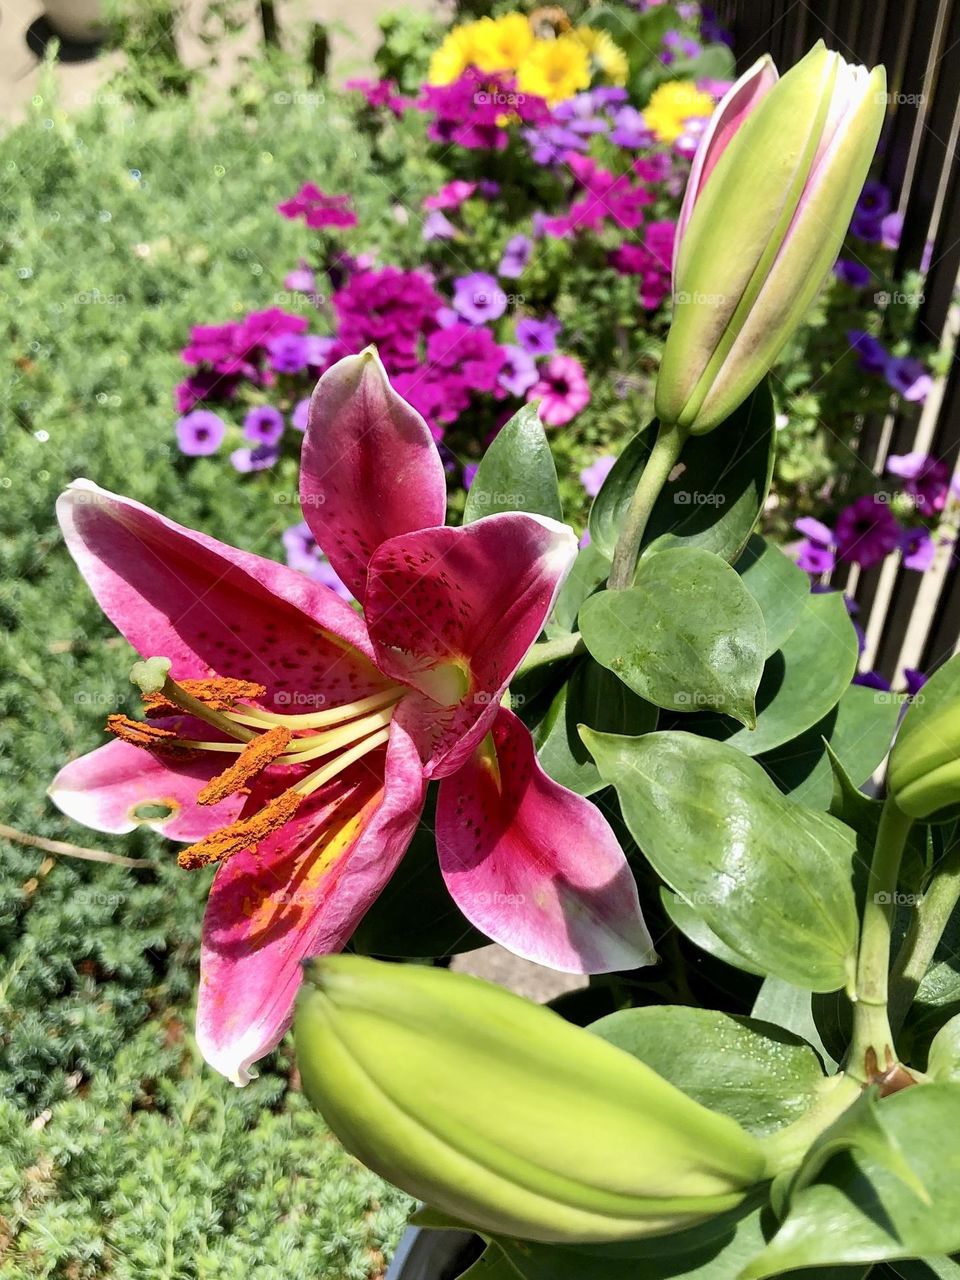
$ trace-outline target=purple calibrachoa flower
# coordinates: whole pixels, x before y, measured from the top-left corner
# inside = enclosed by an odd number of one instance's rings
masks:
[[[303,371],[308,365],[308,341],[303,335],[285,334],[269,340],[267,346],[270,367],[277,372],[288,374],[295,374]]]
[[[316,275],[306,262],[301,260],[298,267],[288,273],[284,279],[284,287],[292,292],[300,293],[314,297],[318,291]]]
[[[188,456],[203,456],[215,453],[222,443],[226,432],[226,426],[219,416],[208,410],[196,409],[180,418],[177,422],[175,428],[178,445],[182,453]]]
[[[580,471],[579,478],[588,496],[595,498],[610,472],[616,460],[613,456],[605,455],[599,457],[589,466]]]
[[[872,274],[867,266],[854,260],[841,258],[837,260],[833,270],[836,277],[853,288],[860,289],[867,287],[872,279]]]
[[[437,240],[457,238],[458,232],[456,228],[441,210],[433,210],[425,217],[422,226],[422,238],[428,242]]]
[[[353,600],[352,594],[339,577],[331,564],[323,554],[309,525],[305,520],[289,527],[281,534],[288,566],[327,586],[343,599],[349,601]]]
[[[794,522],[794,527],[805,537],[798,550],[797,561],[798,566],[807,573],[817,577],[832,572],[836,563],[834,532],[822,522],[812,517],[801,517]]]
[[[899,246],[901,240],[904,222],[904,214],[897,212],[892,212],[881,219],[881,245],[888,250],[896,250]]]
[[[847,334],[847,338],[853,350],[857,353],[859,367],[866,372],[878,374],[883,374],[886,369],[890,356],[883,344],[873,335],[866,331],[860,330],[849,330]]]
[[[940,513],[945,507],[950,491],[951,475],[950,466],[943,460],[917,451],[902,455],[890,455],[887,460],[886,471],[904,480],[904,490],[915,499],[918,510],[927,517]]]
[[[591,393],[581,363],[573,356],[554,355],[548,359],[540,369],[540,379],[527,393],[527,401],[540,400],[539,415],[544,425],[550,427],[565,425],[584,409],[591,399]]]
[[[912,697],[919,693],[930,678],[919,669],[904,668],[903,673],[905,688],[908,695]]]
[[[476,272],[454,279],[453,308],[470,324],[479,325],[497,319],[504,314],[507,306],[507,297],[494,276],[484,272]]]
[[[866,671],[855,674],[852,680],[853,684],[873,689],[882,692],[890,692],[891,688],[890,682],[878,672],[874,671]]]
[[[505,247],[497,270],[500,276],[506,278],[518,278],[522,275],[528,264],[533,250],[532,240],[528,236],[518,233],[509,239]]]
[[[279,449],[274,445],[263,443],[250,447],[241,447],[230,454],[230,462],[239,473],[246,473],[268,469],[274,465],[280,456]]]
[[[936,544],[928,531],[923,528],[916,528],[903,531],[900,546],[904,567],[920,572],[924,572],[932,566],[936,556]]]
[[[625,105],[618,110],[614,117],[614,126],[610,134],[610,141],[621,147],[631,150],[637,150],[652,145],[653,135],[646,123],[642,112],[631,106]]]
[[[923,402],[929,394],[933,384],[932,378],[923,363],[914,357],[890,357],[885,365],[884,374],[889,385],[905,400],[912,402]]]
[[[551,354],[556,350],[557,342],[562,326],[559,320],[553,315],[547,315],[541,318],[523,317],[517,321],[515,330],[517,342],[527,351],[537,357]]]
[[[505,358],[504,363],[498,375],[498,384],[511,395],[521,398],[539,380],[536,364],[532,355],[520,346],[509,344],[502,348]]]
[[[299,400],[292,412],[290,421],[294,429],[303,432],[306,430],[308,422],[308,415],[310,402],[309,397]]]
[[[866,570],[879,563],[899,545],[902,531],[888,505],[872,495],[865,495],[841,511],[836,522],[836,539],[839,558],[844,561],[856,563]]]
[[[118,740],[62,768],[51,788],[52,798],[66,814],[100,830],[124,833],[146,820],[144,805],[163,805],[162,830],[190,844],[177,859],[187,870],[215,866],[203,931],[196,1039],[207,1062],[239,1084],[287,1030],[305,957],[340,950],[390,879],[417,829],[429,780],[440,781],[435,827],[440,866],[450,893],[470,922],[518,954],[565,971],[599,972],[633,968],[653,955],[631,871],[614,834],[595,805],[552,781],[539,767],[529,729],[501,703],[511,679],[539,635],[576,553],[576,536],[557,521],[521,513],[497,513],[460,528],[444,528],[447,480],[426,422],[393,391],[374,352],[344,359],[320,378],[303,447],[300,497],[308,525],[342,581],[364,607],[362,616],[329,589],[292,570],[178,525],[140,504],[79,480],[59,499],[58,512],[68,547],[103,609],[142,656],[165,654],[142,665],[149,720],[110,717]],[[209,749],[189,749],[201,737]]]
[[[244,419],[244,436],[256,444],[275,446],[281,439],[285,429],[285,423],[282,413],[272,405],[261,405],[250,408]]]

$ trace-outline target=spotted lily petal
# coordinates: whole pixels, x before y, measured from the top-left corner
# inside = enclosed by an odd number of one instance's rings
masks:
[[[373,656],[362,619],[330,589],[285,566],[239,550],[169,520],[141,504],[102,489],[88,481],[77,481],[58,499],[58,514],[68,547],[102,609],[132,645],[144,656],[161,654],[172,659],[172,674],[179,678],[207,676],[212,670],[257,682],[267,688],[268,698],[287,703],[294,690],[334,703],[352,701],[384,685],[370,660]]]
[[[393,873],[415,832],[423,805],[425,785],[416,748],[401,727],[394,722],[386,751],[367,757],[337,783],[332,795],[320,793],[289,823],[254,849],[235,854],[220,868],[212,885],[205,918],[197,1024],[197,1039],[206,1061],[240,1085],[252,1078],[251,1064],[275,1047],[289,1025],[295,996],[301,980],[301,960],[341,949]],[[261,797],[250,797],[256,807]]]
[[[69,817],[99,831],[119,834],[129,832],[141,825],[150,825],[172,840],[195,841],[235,819],[243,806],[242,796],[231,796],[214,805],[201,806],[196,803],[197,792],[224,766],[221,758],[211,753],[189,755],[174,752],[161,757],[122,741],[113,741],[65,765],[56,776],[47,793],[61,811]],[[150,816],[156,810],[168,809],[167,816]]]
[[[577,552],[577,539],[568,527],[548,518],[516,512],[489,516],[463,527],[423,530],[392,539],[380,547],[370,562],[366,617],[380,669],[426,694],[425,699],[406,699],[398,712],[421,746],[428,777],[440,777],[460,767],[489,728],[508,683],[539,634]]]
[[[300,495],[306,521],[339,576],[361,603],[365,599],[367,564],[381,542],[408,531],[442,525],[446,514],[446,486],[442,462],[425,419],[394,391],[373,348],[339,361],[322,376],[312,396],[302,453]]]
[[[539,766],[530,733],[519,719],[504,708],[499,708],[489,738],[457,773],[440,783],[436,824],[438,852],[446,886],[468,920],[515,954],[565,972],[597,973],[634,968],[655,961],[653,945],[641,913],[635,881],[614,834],[596,806],[551,780]]]

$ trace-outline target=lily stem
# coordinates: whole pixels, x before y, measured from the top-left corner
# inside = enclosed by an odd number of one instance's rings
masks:
[[[655,503],[679,456],[688,434],[687,430],[675,424],[662,424],[646,465],[640,477],[617,540],[607,585],[610,590],[626,589],[632,584],[643,536]]]
[[[579,631],[543,642],[535,644],[528,652],[517,671],[516,676],[524,675],[544,665],[561,660],[573,658],[587,652]]]
[[[853,1038],[848,1059],[848,1071],[856,1078],[865,1081],[885,1072],[897,1062],[888,1013],[890,950],[899,870],[906,839],[913,821],[897,807],[888,795],[881,815],[870,870],[863,913],[856,979]]]
[[[916,906],[910,926],[894,965],[891,977],[890,1006],[890,1023],[895,1032],[900,1029],[960,897],[960,848],[956,848],[945,857],[929,886]]]

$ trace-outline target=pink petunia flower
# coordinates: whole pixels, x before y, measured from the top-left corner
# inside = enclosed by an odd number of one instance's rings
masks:
[[[601,972],[635,967],[654,958],[631,871],[612,831],[596,806],[553,781],[540,768],[528,728],[501,703],[510,681],[539,636],[577,551],[574,532],[554,520],[521,513],[497,513],[460,528],[445,528],[446,483],[443,465],[424,419],[394,392],[374,351],[343,359],[323,375],[314,393],[302,453],[300,501],[309,529],[342,583],[364,608],[362,616],[330,589],[295,570],[233,548],[86,481],[77,481],[57,503],[66,544],[102,608],[141,655],[165,655],[147,664],[147,721],[110,717],[117,740],[62,768],[50,793],[63,812],[101,831],[124,832],[149,822],[188,846],[177,859],[186,870],[215,867],[203,929],[196,1039],[207,1062],[240,1085],[251,1078],[251,1065],[276,1045],[289,1024],[305,957],[340,950],[395,871],[418,826],[429,780],[439,781],[435,828],[440,868],[452,896],[471,923],[518,954],[568,972]]]

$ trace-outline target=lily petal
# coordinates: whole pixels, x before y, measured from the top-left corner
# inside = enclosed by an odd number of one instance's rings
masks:
[[[97,831],[122,834],[147,824],[173,840],[194,841],[233,821],[239,814],[245,799],[234,795],[214,805],[201,806],[196,803],[197,791],[223,768],[223,757],[216,753],[191,755],[171,753],[161,756],[121,741],[113,741],[68,763],[58,772],[47,793],[65,815]],[[166,816],[149,816],[152,808],[169,810]]]
[[[318,707],[352,701],[382,687],[383,681],[371,664],[372,652],[361,617],[330,589],[285,566],[239,550],[169,520],[145,506],[80,479],[58,499],[57,509],[67,546],[103,611],[140,654],[169,656],[175,678],[204,677],[214,672],[257,681],[282,709],[295,691],[307,691]]]
[[[440,782],[436,822],[437,848],[442,872],[450,893],[468,920],[504,947],[522,957],[564,972],[595,973],[634,968],[655,962],[654,946],[642,917],[635,880],[613,832],[595,805],[551,780],[540,767],[529,731],[515,715],[500,707],[489,738],[458,773]]]
[[[252,1064],[276,1046],[289,1025],[304,958],[340,950],[390,878],[412,839],[423,806],[425,787],[416,748],[401,727],[394,722],[386,750],[364,758],[329,791],[317,795],[292,822],[251,850],[236,854],[215,874],[204,923],[196,1038],[206,1061],[238,1085],[253,1079]]]
[[[427,777],[441,777],[458,769],[487,731],[512,676],[538,636],[578,551],[574,531],[552,519],[517,512],[491,515],[461,528],[440,527],[400,536],[380,546],[370,562],[366,611],[368,628],[381,670],[427,695],[425,699],[405,698],[396,712],[421,745]]]
[[[311,399],[301,459],[300,496],[306,522],[337,573],[359,601],[364,602],[368,561],[383,541],[408,531],[443,525],[446,511],[446,483],[441,460],[427,423],[392,387],[375,350],[369,348],[359,355],[343,358],[322,375]]]

